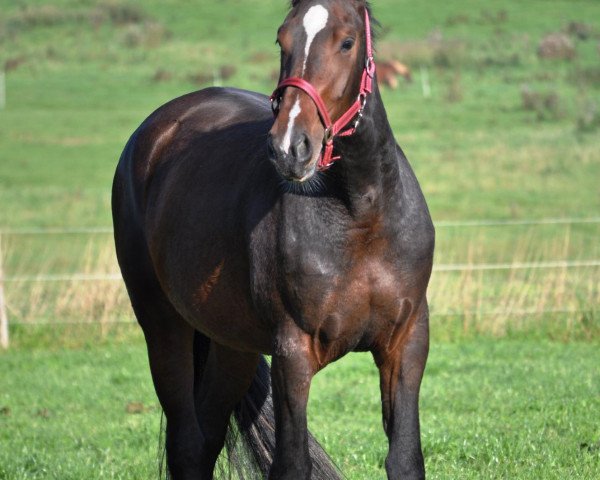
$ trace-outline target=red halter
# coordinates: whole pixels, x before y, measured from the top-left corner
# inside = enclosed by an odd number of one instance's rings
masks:
[[[370,23],[368,11],[365,7],[365,22],[366,54],[365,65],[363,70],[359,93],[357,99],[353,104],[336,122],[332,122],[325,104],[318,92],[308,81],[297,77],[291,77],[281,81],[270,97],[274,114],[276,117],[279,111],[280,92],[287,87],[293,87],[303,90],[314,102],[318,110],[320,118],[325,128],[325,132],[323,140],[323,149],[318,164],[318,170],[325,170],[341,157],[332,157],[333,149],[333,141],[336,136],[348,136],[353,134],[357,127],[365,106],[367,97],[372,91],[372,83],[375,71],[375,65],[373,57]],[[353,125],[346,130],[342,131],[355,116],[357,117]]]

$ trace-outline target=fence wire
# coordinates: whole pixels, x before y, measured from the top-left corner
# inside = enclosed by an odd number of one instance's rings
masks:
[[[488,317],[521,317],[551,314],[574,315],[594,315],[600,290],[595,268],[600,267],[600,259],[563,259],[544,261],[520,261],[492,263],[480,262],[434,264],[430,298],[432,318],[459,317],[483,318]],[[29,326],[36,325],[103,324],[134,324],[135,320],[132,315],[120,272],[111,269],[114,265],[114,258],[107,263],[87,265],[87,271],[71,273],[0,274],[0,283],[8,293],[4,307],[8,309],[12,324]],[[582,218],[548,218],[544,219],[437,221],[437,228],[593,224],[600,224],[600,217]],[[113,234],[111,227],[47,227],[43,228],[8,228],[0,230],[0,235],[12,236],[29,235],[82,235]],[[507,277],[501,287],[490,287],[488,280],[481,279],[484,272],[494,272]],[[578,276],[568,272],[592,268],[594,273]],[[440,310],[438,305],[451,306]]]

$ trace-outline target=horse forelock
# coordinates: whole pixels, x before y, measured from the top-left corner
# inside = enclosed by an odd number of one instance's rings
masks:
[[[377,37],[380,24],[372,15],[372,9],[370,1],[366,0],[353,0],[359,8],[366,8],[367,12],[368,12],[371,24],[371,35],[374,49],[374,44]],[[291,0],[290,3],[292,9],[295,8],[304,3],[306,3],[311,0]]]

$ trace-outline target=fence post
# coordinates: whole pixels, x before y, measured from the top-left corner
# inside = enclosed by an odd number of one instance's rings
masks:
[[[0,348],[4,349],[8,349],[9,345],[8,319],[6,308],[4,292],[4,283],[3,262],[2,239],[0,234]]]
[[[6,76],[4,70],[0,69],[0,110],[4,109],[6,106]]]

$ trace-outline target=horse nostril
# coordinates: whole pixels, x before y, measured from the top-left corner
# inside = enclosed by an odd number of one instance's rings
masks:
[[[292,147],[292,154],[297,161],[304,162],[310,160],[311,156],[311,148],[309,140],[306,135],[302,134],[298,139],[298,140]]]

